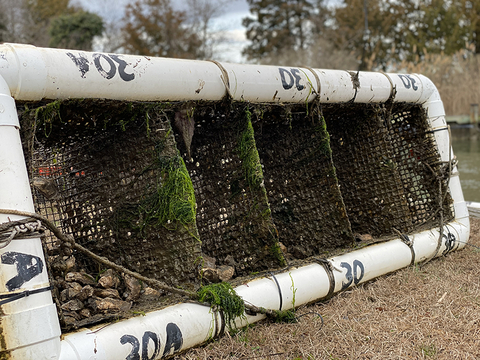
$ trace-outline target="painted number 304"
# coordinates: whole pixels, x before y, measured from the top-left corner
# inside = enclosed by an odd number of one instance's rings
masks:
[[[161,357],[159,357],[161,346],[161,340],[157,334],[147,330],[143,335],[141,341],[135,336],[126,334],[120,338],[120,343],[123,345],[130,344],[132,348],[129,355],[124,360],[153,360],[165,357],[180,350],[183,344],[183,336],[178,326],[173,323],[169,323],[166,327],[166,340],[164,350]],[[152,345],[149,352],[149,345]]]

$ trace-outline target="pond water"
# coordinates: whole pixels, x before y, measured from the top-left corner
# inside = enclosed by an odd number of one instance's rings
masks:
[[[477,138],[476,140],[453,136],[453,151],[458,160],[458,166],[463,193],[466,201],[473,201],[480,202],[480,139]]]

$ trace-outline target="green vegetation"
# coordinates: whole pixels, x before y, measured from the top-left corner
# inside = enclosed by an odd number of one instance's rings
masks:
[[[431,345],[422,345],[420,348],[420,350],[422,357],[432,358],[436,356],[437,352],[436,347],[434,344],[429,344]]]
[[[326,127],[326,123],[324,118],[322,114],[317,117],[319,118],[319,122],[317,123],[315,127],[315,131],[319,134],[321,138],[320,141],[320,149],[319,149],[321,153],[322,154],[327,157],[331,157],[332,153],[332,151],[330,145],[330,136],[328,132]]]
[[[274,311],[275,315],[273,316],[269,315],[269,319],[270,317],[274,322],[279,323],[295,323],[298,321],[294,310],[278,310]]]
[[[244,131],[241,134],[239,142],[239,156],[242,162],[242,167],[244,171],[244,175],[250,188],[258,189],[261,185],[263,181],[263,173],[257,148],[256,147],[254,135],[254,131],[251,120],[252,112],[246,107],[245,112],[246,123]]]
[[[140,206],[146,216],[146,222],[154,218],[158,223],[168,228],[176,226],[176,222],[186,225],[194,223],[196,215],[196,203],[193,185],[183,160],[177,151],[177,156],[170,158],[159,158],[160,181],[157,185],[157,192],[155,192]]]
[[[231,329],[235,329],[235,317],[241,317],[245,318],[245,308],[243,300],[237,295],[230,284],[225,282],[208,285],[202,287],[197,291],[198,301],[207,303],[219,310],[223,311],[226,323]]]
[[[49,33],[51,35],[49,46],[62,48],[82,50],[91,50],[93,38],[102,34],[104,27],[102,18],[95,14],[84,11],[78,11],[71,14],[64,14],[56,18],[52,21]]]

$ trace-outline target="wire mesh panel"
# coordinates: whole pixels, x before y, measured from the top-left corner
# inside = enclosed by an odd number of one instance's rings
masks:
[[[369,234],[376,237],[393,233],[393,228],[405,232],[412,229],[412,224],[402,183],[394,161],[394,153],[385,122],[388,121],[389,113],[385,107],[380,105],[351,104],[340,108],[330,107],[323,110],[330,136],[334,162],[337,172],[341,191],[353,231],[360,234]]]
[[[451,208],[452,200],[447,190],[450,171],[447,164],[442,164],[437,150],[433,132],[427,121],[427,116],[425,110],[420,105],[410,106],[403,104],[396,104],[393,108],[389,127],[390,139],[392,146],[395,165],[401,179],[404,189],[408,207],[413,227],[424,225],[433,225],[439,221],[439,211],[442,206],[445,221],[453,219],[453,212]]]
[[[228,263],[233,257],[237,275],[251,272],[279,267],[283,262],[283,255],[278,244],[277,232],[272,220],[265,190],[263,174],[255,142],[249,106],[240,104],[230,110],[229,106],[222,109],[209,108],[203,109],[196,108],[191,120],[195,122],[195,130],[190,151],[184,146],[186,156],[191,151],[192,158],[187,165],[195,188],[197,201],[197,224],[202,241],[202,249],[205,254],[215,258],[218,264]]]
[[[442,184],[444,218],[452,218],[451,199],[447,193],[446,180],[448,172],[440,166],[440,157],[424,111],[419,105],[406,104],[386,105],[351,104],[343,107],[330,106],[323,109],[331,139],[333,157],[339,180],[341,193],[344,199],[353,231],[362,234],[370,234],[376,237],[396,234],[396,230],[407,233],[417,230],[420,226],[438,219],[439,198],[440,194],[439,180]]]
[[[354,240],[338,185],[336,174],[332,161],[329,139],[324,120],[318,108],[314,108],[309,110],[303,105],[291,108],[277,106],[264,109],[257,114],[257,120],[254,124],[256,141],[264,169],[266,187],[274,221],[279,233],[280,240],[296,258],[303,258],[336,248],[351,245]]]
[[[168,117],[160,109],[141,104],[125,104],[110,102],[72,101],[68,103],[53,103],[34,111],[25,112],[22,121],[26,128],[36,127],[34,137],[30,136],[30,141],[27,147],[37,209],[39,213],[52,217],[65,232],[73,235],[77,242],[102,255],[143,274],[175,284],[195,279],[195,261],[200,255],[200,243],[195,225],[195,200],[192,186],[182,159],[178,153]]]
[[[279,268],[289,259],[301,259],[353,246],[355,235],[369,234],[378,240],[401,232],[409,233],[454,217],[448,187],[449,165],[441,162],[425,113],[421,106],[409,104],[321,104],[274,105],[227,101],[217,102],[137,103],[95,100],[67,100],[58,102],[35,104],[33,111],[20,104],[23,143],[37,212],[46,216],[88,249],[142,275],[193,288],[200,284],[198,270],[213,257],[217,265],[225,265],[225,274],[246,275],[254,272]],[[131,299],[132,288],[124,275],[122,285],[100,284],[104,268],[92,260],[63,247],[46,231],[47,263],[55,285],[54,293],[65,323],[77,326],[79,321],[91,321],[96,316],[127,308],[132,304],[119,298]],[[221,281],[219,275],[207,281]]]

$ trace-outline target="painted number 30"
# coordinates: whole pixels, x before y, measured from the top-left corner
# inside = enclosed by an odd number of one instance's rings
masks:
[[[349,263],[343,262],[341,262],[340,266],[345,269],[346,269],[346,273],[345,276],[347,280],[347,282],[342,282],[342,290],[344,290],[349,287],[352,283],[352,282],[356,285],[361,281],[364,275],[365,269],[364,271],[364,266],[362,262],[358,260],[354,260],[353,262],[353,266],[352,267]]]

